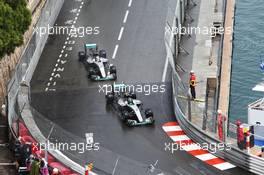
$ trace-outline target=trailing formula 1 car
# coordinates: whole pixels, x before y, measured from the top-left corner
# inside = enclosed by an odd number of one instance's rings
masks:
[[[88,77],[92,80],[96,81],[111,80],[115,80],[117,79],[116,68],[113,64],[109,64],[109,60],[106,57],[106,51],[104,50],[99,50],[98,52],[98,48],[97,44],[86,44],[84,45],[85,51],[81,51],[78,53],[79,59],[79,61],[83,62],[87,67],[88,75]]]
[[[112,91],[106,94],[106,101],[107,105],[111,105],[118,113],[120,117],[121,120],[129,126],[150,125],[154,124],[155,121],[154,118],[153,112],[149,109],[143,109],[143,105],[141,101],[137,99],[136,98],[136,94],[133,92],[129,92],[125,84],[113,84],[112,87]]]

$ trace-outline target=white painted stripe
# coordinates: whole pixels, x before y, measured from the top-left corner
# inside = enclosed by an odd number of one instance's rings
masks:
[[[217,158],[217,157],[209,153],[205,154],[194,156],[197,158],[203,161],[206,161],[212,159]]]
[[[165,82],[166,76],[167,71],[168,67],[169,60],[167,56],[165,63],[163,72],[162,77],[162,82]]]
[[[79,16],[79,13],[75,14],[78,16]]]
[[[214,165],[213,166],[221,170],[225,170],[230,169],[236,167],[236,166],[228,162],[223,162],[225,163],[222,163]]]
[[[181,131],[183,130],[179,127],[181,126],[163,126],[163,130],[166,132],[175,131]]]
[[[60,59],[57,59],[57,62],[60,62]]]
[[[51,80],[54,78],[50,77],[49,81],[53,81]]]
[[[129,0],[128,8],[129,6],[130,8],[132,4],[132,0]]]
[[[123,23],[126,23],[129,12],[129,10],[126,10],[126,13],[123,20]]]
[[[55,83],[54,81],[53,86],[56,86],[56,82]]]
[[[202,148],[198,145],[196,144],[190,144],[188,145],[184,145],[180,146],[183,147],[181,148],[188,152],[189,151],[198,150]]]
[[[79,12],[82,10],[78,9],[78,13]]]
[[[75,22],[78,18],[79,17],[75,17]]]
[[[63,48],[64,49],[67,47],[64,45]]]
[[[181,135],[177,136],[170,136],[171,139],[176,142],[179,141],[188,140],[192,140],[186,135]]]
[[[66,40],[69,40],[69,37],[67,37]]]
[[[82,4],[79,8],[81,9],[83,7]]]
[[[76,22],[77,21],[73,21],[74,25]]]
[[[66,53],[64,57],[67,57],[69,55],[67,54]]]
[[[55,67],[59,66],[57,65],[59,64],[55,64]]]
[[[49,89],[50,88],[46,88],[45,91],[48,91]]]
[[[121,27],[118,38],[118,41],[121,40],[124,28],[125,27]]]
[[[117,52],[117,51],[119,47],[119,45],[116,45],[113,53],[112,59],[115,59]]]
[[[50,86],[50,82],[46,84],[48,85],[47,86],[49,87]]]
[[[62,56],[62,54],[60,54],[59,57],[60,59]]]
[[[65,50],[61,50],[61,53],[65,52],[63,51]]]
[[[82,6],[84,3],[85,2],[81,2]]]

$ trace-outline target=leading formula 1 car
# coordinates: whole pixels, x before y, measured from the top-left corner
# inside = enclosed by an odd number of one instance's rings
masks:
[[[149,109],[143,109],[143,105],[141,101],[137,99],[136,98],[136,94],[133,92],[129,92],[125,84],[116,84],[112,85],[112,92],[106,94],[106,101],[107,105],[111,105],[114,109],[118,111],[121,120],[129,126],[150,125],[154,124],[155,121],[154,118],[153,112]]]
[[[98,81],[107,80],[115,80],[117,79],[116,68],[113,64],[109,64],[109,62],[107,58],[106,57],[106,51],[104,50],[99,50],[98,52],[98,48],[97,44],[86,44],[84,45],[85,51],[80,51],[78,54],[79,57],[79,61],[84,62],[86,66],[87,64],[88,73],[88,77],[92,80]]]

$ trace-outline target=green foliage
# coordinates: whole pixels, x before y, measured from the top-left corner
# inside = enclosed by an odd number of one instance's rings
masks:
[[[23,35],[28,28],[31,22],[31,14],[29,10],[27,9],[25,0],[0,0],[0,58],[6,54],[9,54],[13,52],[16,47],[21,45],[22,43],[23,45]]]

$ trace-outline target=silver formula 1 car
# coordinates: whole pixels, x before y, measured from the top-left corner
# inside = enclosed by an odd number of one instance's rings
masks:
[[[106,101],[107,105],[111,105],[118,113],[118,116],[119,114],[121,120],[129,126],[150,125],[154,124],[155,121],[154,118],[153,112],[149,109],[143,109],[143,105],[141,101],[137,99],[136,98],[136,94],[132,92],[130,92],[126,89],[126,85],[122,84],[115,84],[113,85],[112,86],[112,92],[106,94]],[[119,90],[122,89],[122,91]]]
[[[85,51],[80,51],[78,55],[79,55],[79,61],[83,62],[85,65],[87,69],[88,73],[88,77],[92,80],[98,81],[109,80],[115,80],[117,79],[116,68],[113,64],[109,64],[109,60],[106,57],[106,51],[104,50],[99,50],[98,52],[98,46],[95,44],[86,44],[84,45]]]

